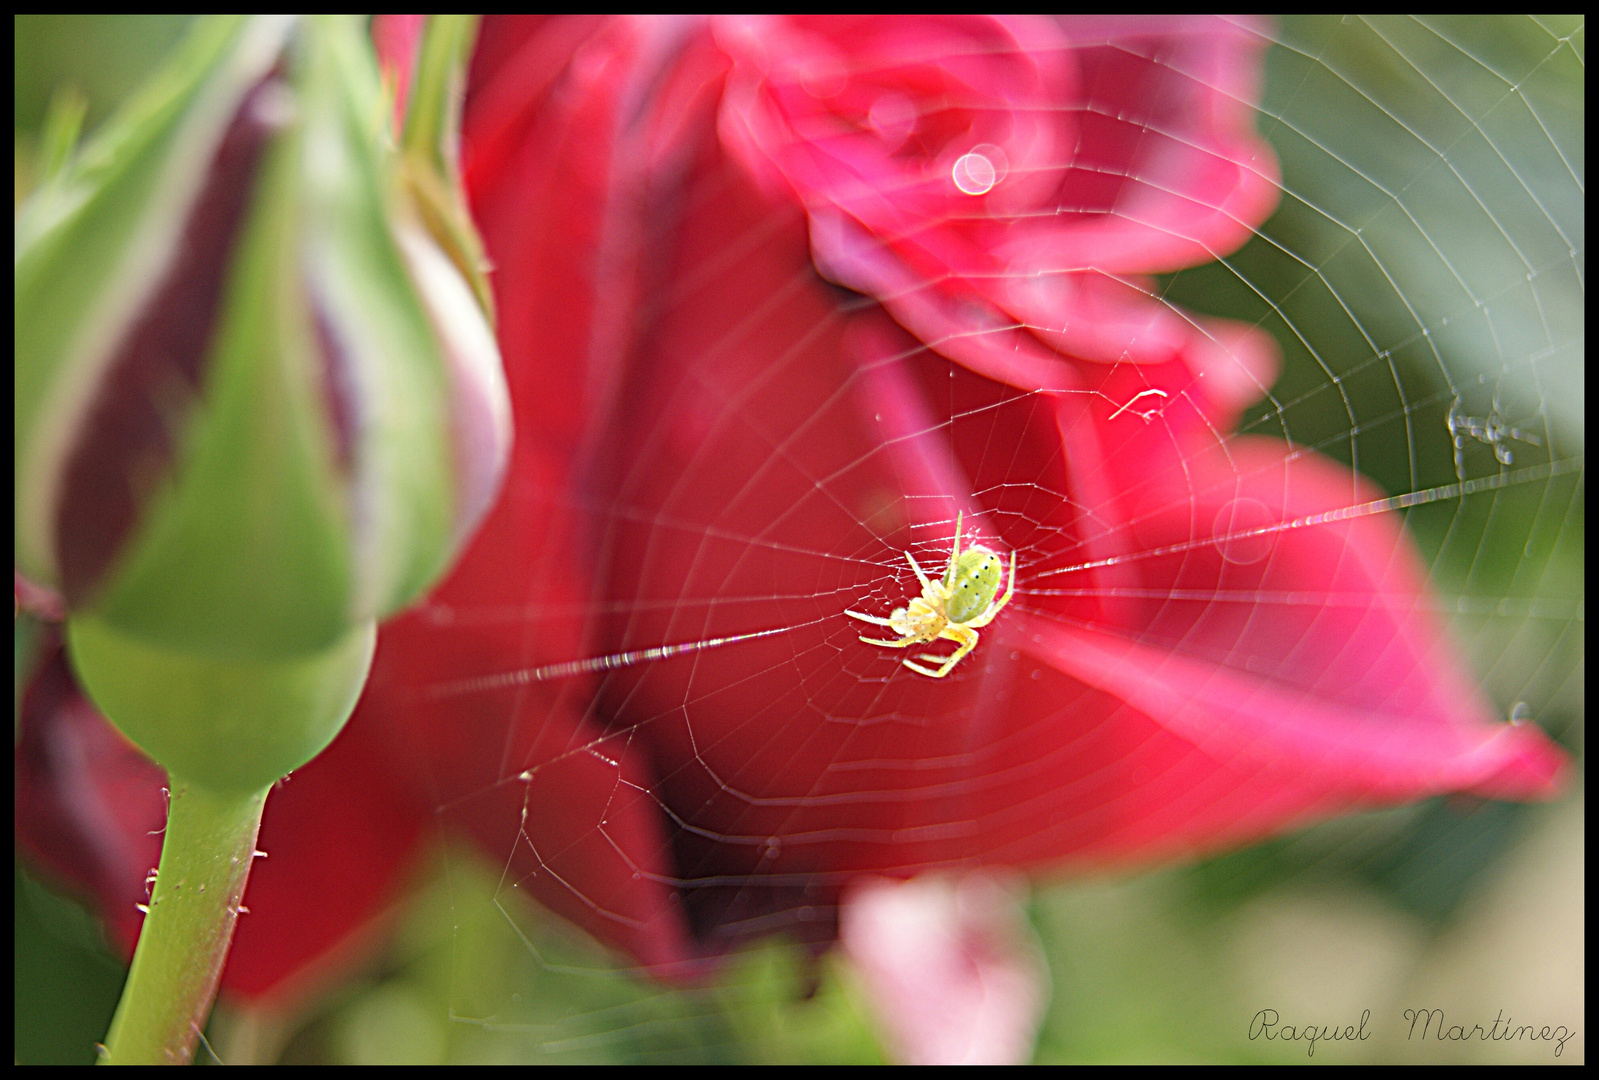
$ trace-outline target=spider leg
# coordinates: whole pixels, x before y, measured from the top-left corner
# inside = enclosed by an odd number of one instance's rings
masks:
[[[897,640],[868,639],[863,636],[858,638],[862,643],[898,648],[903,648],[921,641],[922,639],[915,636],[910,636]]]
[[[947,657],[931,654],[920,654],[915,658],[939,664],[956,662],[978,644],[979,636],[967,623],[959,626],[947,625],[935,640],[950,640],[957,643],[957,649]]]
[[[924,590],[924,593],[931,583],[914,559],[911,553],[907,549],[904,553]]]
[[[936,671],[922,666],[909,659],[903,661],[903,665],[914,671],[935,678],[944,678],[978,643],[979,635],[968,627],[952,627],[947,627],[940,637],[959,642],[959,647],[947,658],[943,659],[942,664]],[[915,659],[927,660],[936,663],[941,660],[938,656],[930,654],[920,654]]]
[[[846,610],[845,614],[860,620],[883,626],[893,626],[891,619],[866,614],[852,610]]]
[[[957,511],[957,526],[954,538],[952,550],[943,579],[946,588],[952,587],[960,552],[960,540],[963,516],[963,512]]]

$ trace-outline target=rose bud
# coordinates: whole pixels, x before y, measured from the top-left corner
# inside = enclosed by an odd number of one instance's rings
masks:
[[[201,22],[161,75],[22,208],[15,234],[15,550],[20,573],[65,599],[74,667],[96,703],[143,749],[174,773],[220,790],[262,787],[314,756],[341,727],[366,676],[376,620],[405,606],[441,575],[494,496],[509,448],[509,406],[492,330],[460,266],[442,251],[402,176],[376,67],[358,20],[225,17]]]

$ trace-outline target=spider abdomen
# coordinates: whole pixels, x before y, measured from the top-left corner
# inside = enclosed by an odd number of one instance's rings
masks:
[[[1003,565],[996,554],[982,547],[974,547],[960,553],[955,564],[950,567],[947,585],[950,595],[945,607],[945,615],[949,622],[959,625],[969,623],[984,614],[995,599],[1003,582]]]

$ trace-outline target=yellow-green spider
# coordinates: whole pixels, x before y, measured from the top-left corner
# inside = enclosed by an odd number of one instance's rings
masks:
[[[946,659],[933,654],[921,654],[903,661],[904,667],[933,678],[944,678],[978,643],[977,629],[987,625],[1009,601],[1014,593],[1015,551],[1011,553],[1008,579],[1003,575],[1001,558],[986,546],[974,545],[964,551],[960,550],[961,517],[958,513],[953,549],[947,567],[939,578],[929,580],[908,550],[903,553],[922,585],[922,594],[884,618],[847,609],[848,616],[874,624],[888,627],[901,636],[897,641],[859,637],[863,643],[898,648],[945,639],[957,642],[959,647]],[[916,663],[915,659],[941,664],[936,670]],[[1002,583],[1007,586],[1003,595],[998,596]]]

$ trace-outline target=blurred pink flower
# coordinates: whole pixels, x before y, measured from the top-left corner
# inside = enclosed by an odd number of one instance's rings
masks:
[[[863,984],[890,1056],[905,1064],[1016,1064],[1031,1061],[1037,1030],[1048,1001],[1048,971],[1042,951],[1017,899],[1021,891],[985,873],[954,879],[931,875],[904,882],[869,877],[856,880],[845,893],[838,938]]]
[[[1464,789],[1503,799],[1548,796],[1564,757],[1536,728],[1497,724],[1430,611],[1424,568],[1393,515],[1355,511],[1381,495],[1342,465],[1236,427],[1276,374],[1274,344],[1259,330],[1185,313],[1158,299],[1147,276],[1213,260],[1241,246],[1276,204],[1276,158],[1251,127],[1264,39],[1248,24],[1214,20],[907,18],[704,20],[488,18],[472,69],[463,130],[465,178],[490,257],[516,422],[515,452],[503,496],[451,577],[425,605],[385,626],[372,680],[348,732],[272,797],[227,985],[260,995],[300,977],[381,907],[430,821],[471,835],[514,885],[659,973],[685,975],[744,937],[781,930],[819,944],[835,938],[840,892],[854,879],[993,867],[1046,871],[1191,857],[1347,811]],[[917,592],[902,551],[940,568],[959,512],[976,539],[1018,558],[1018,594],[949,679],[935,681],[900,668],[905,653],[863,645],[846,608],[888,611]],[[541,681],[512,674],[584,658],[762,632],[765,637]],[[323,934],[302,936],[300,886],[319,897]],[[131,907],[141,883],[101,887],[108,908]]]

